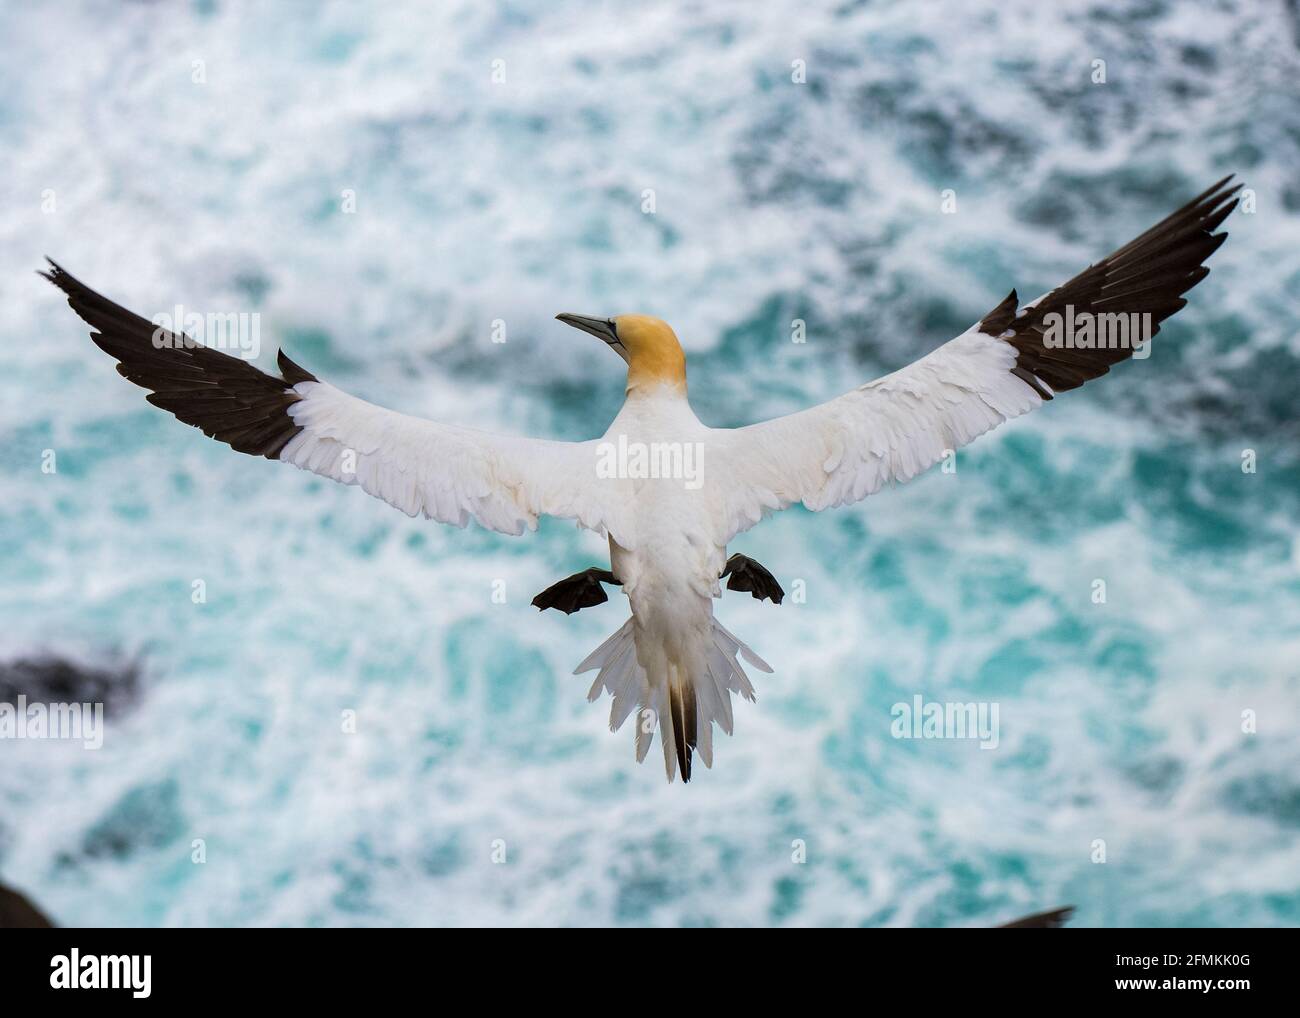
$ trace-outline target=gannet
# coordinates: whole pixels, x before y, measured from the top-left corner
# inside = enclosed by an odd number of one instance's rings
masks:
[[[1134,348],[1065,342],[1058,323],[1110,315],[1141,316],[1148,336],[1186,303],[1183,295],[1209,273],[1204,263],[1228,235],[1214,232],[1237,204],[1228,176],[1125,246],[1023,307],[1014,291],[968,330],[910,365],[811,409],[737,429],[714,429],[700,422],[687,399],[686,358],[671,326],[643,313],[604,317],[564,313],[558,319],[607,343],[627,364],[624,405],[601,439],[572,442],[508,436],[405,416],[350,396],[278,352],[278,376],[151,323],[91,290],[51,261],[46,277],[59,287],[125,378],[151,391],[147,401],[243,453],[285,462],[361,489],[412,515],[464,527],[469,520],[513,536],[534,529],[543,514],[572,520],[608,538],[610,568],[579,580],[573,603],[603,595],[600,582],[620,583],[632,616],[575,669],[598,672],[588,699],[611,693],[611,731],[636,712],[635,757],[643,761],[658,727],[668,780],[689,780],[694,752],[712,766],[712,726],[733,732],[732,693],[753,701],[755,692],[740,661],[768,673],[773,669],[713,615],[730,542],[770,513],[800,503],[813,512],[857,502],[888,484],[906,482],[983,433],[1091,380],[1134,353]]]

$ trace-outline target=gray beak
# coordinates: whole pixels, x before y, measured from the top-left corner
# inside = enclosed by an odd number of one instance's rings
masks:
[[[614,319],[599,318],[567,313],[563,313],[556,316],[557,320],[594,336],[602,340],[618,353],[624,360],[628,361],[628,352],[618,336]]]

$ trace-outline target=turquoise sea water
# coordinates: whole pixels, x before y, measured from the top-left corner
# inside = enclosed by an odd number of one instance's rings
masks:
[[[90,662],[137,656],[145,668],[140,700],[111,719],[102,751],[54,743],[0,743],[0,873],[67,924],[322,924],[982,925],[1072,902],[1080,925],[1293,925],[1300,921],[1300,414],[1300,29],[1284,4],[1142,2],[1066,11],[1024,0],[954,4],[131,4],[100,2],[0,7],[0,232],[0,661],[49,650]],[[635,765],[630,730],[613,735],[571,668],[626,617],[622,596],[568,619],[528,606],[538,589],[602,558],[602,540],[552,520],[526,540],[411,521],[380,502],[281,465],[236,455],[144,403],[35,270],[45,255],[144,314],[173,306],[259,311],[266,362],[278,343],[318,375],[372,401],[438,419],[574,439],[598,435],[619,406],[621,365],[596,343],[551,320],[556,311],[660,313],[688,346],[693,402],[708,424],[731,425],[801,408],[903,364],[966,328],[1016,286],[1025,299],[1051,287],[1233,170],[1256,197],[1153,352],[962,451],[957,466],[836,513],[785,512],[735,542],[808,598],[775,607],[729,593],[718,615],[775,666],[689,787],[665,784],[657,758]],[[890,707],[914,697],[999,704],[1000,747],[890,737]],[[790,343],[792,319],[808,321],[808,343]]]

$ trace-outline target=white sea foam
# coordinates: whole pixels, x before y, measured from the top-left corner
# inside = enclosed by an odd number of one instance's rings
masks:
[[[940,9],[913,5],[592,5],[386,4],[383,8],[81,5],[0,13],[0,45],[24,59],[0,61],[0,145],[9,158],[0,241],[5,316],[0,326],[0,659],[38,648],[119,648],[149,661],[148,695],[115,718],[97,754],[51,744],[0,745],[0,870],[67,924],[983,924],[1073,901],[1083,924],[1295,923],[1297,916],[1296,677],[1295,431],[1258,396],[1295,383],[1295,217],[1283,211],[1297,128],[1284,12],[1199,5],[1093,21],[1023,0]],[[1144,364],[1128,366],[962,452],[958,467],[835,514],[784,513],[736,543],[809,596],[777,608],[728,593],[719,615],[776,667],[689,787],[667,785],[568,672],[623,619],[623,600],[564,619],[529,607],[532,593],[602,556],[602,541],[552,521],[525,542],[411,521],[361,494],[216,446],[144,404],[33,269],[43,253],[146,316],[173,306],[262,313],[263,340],[350,391],[415,414],[572,438],[598,435],[617,403],[618,364],[549,316],[643,310],[670,317],[694,355],[692,386],[718,425],[798,408],[909,359],[986,312],[1013,284],[1032,297],[1241,161],[1262,201],[1261,215],[1236,217],[1211,274]],[[889,738],[890,704],[913,695],[1000,703],[1000,749]],[[1261,448],[1261,472],[1243,476],[1235,459],[1243,444]],[[785,338],[796,315],[812,318],[807,345]],[[958,215],[938,213],[942,188],[956,189]],[[1109,61],[1106,87],[1087,81],[1096,57]],[[808,61],[809,84],[789,83],[793,59]],[[506,344],[489,342],[493,319],[508,323]],[[1107,604],[1089,598],[1096,577],[1107,579]]]

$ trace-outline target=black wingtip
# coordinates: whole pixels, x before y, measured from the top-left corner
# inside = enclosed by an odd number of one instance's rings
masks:
[[[313,374],[290,359],[281,348],[277,354],[277,364],[285,381],[292,387],[302,382],[315,382],[320,381]]]
[[[1054,929],[1061,928],[1069,921],[1075,910],[1075,906],[1071,905],[1023,917],[1001,925],[995,928],[1022,929],[1038,928],[1043,929]]]
[[[36,269],[37,274],[43,277],[56,286],[67,295],[71,297],[77,288],[88,289],[49,256],[44,257],[51,268],[47,270]]]
[[[1236,176],[1235,172],[1230,172],[1209,188],[1204,195],[1212,194],[1220,189]],[[1239,187],[1242,186],[1240,183],[1235,186]]]
[[[1019,306],[1017,292],[1014,288],[1004,300],[1000,303],[981,320],[978,327],[979,331],[996,337],[1005,332],[1016,318]]]
[[[151,391],[147,401],[242,453],[276,459],[287,443],[301,431],[287,409],[301,397],[291,389],[298,382],[315,380],[314,376],[282,355],[281,366],[287,377],[277,378],[236,357],[192,341],[158,344],[159,326],[86,286],[47,256],[51,269],[44,275],[64,292],[72,309],[90,328],[91,341],[118,362],[118,372],[131,382]]]
[[[1205,278],[1209,270],[1204,264],[1227,239],[1227,231],[1214,232],[1238,206],[1244,183],[1231,183],[1235,175],[1230,173],[1141,234],[1036,302],[1031,312],[1006,317],[1005,301],[986,316],[978,330],[1005,340],[1017,349],[1013,373],[1045,400],[1107,373],[1112,365],[1131,356],[1131,347],[1116,353],[1109,348],[1090,354],[1084,349],[1061,351],[1047,346],[1044,340],[1046,318],[1071,307],[1091,313],[1145,315],[1153,337],[1163,321],[1187,305],[1183,295]]]

